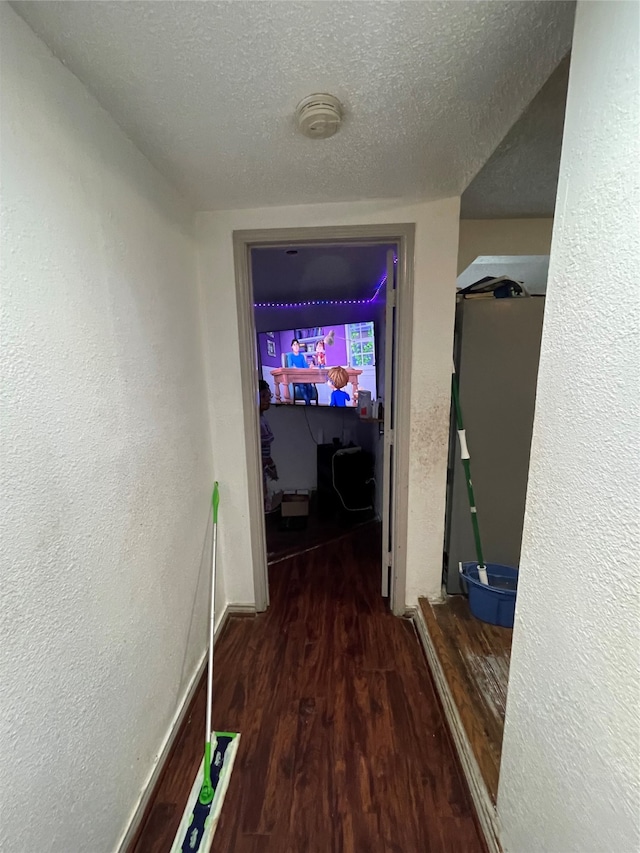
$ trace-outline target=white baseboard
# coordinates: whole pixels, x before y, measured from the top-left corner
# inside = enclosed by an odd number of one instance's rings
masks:
[[[174,742],[181,729],[182,725],[207,665],[207,651],[205,650],[198,664],[170,726],[163,745],[160,751],[124,834],[116,849],[120,853],[126,853],[137,833],[147,808]],[[230,615],[238,611],[237,607],[241,608],[241,612],[245,612],[245,605],[227,605],[215,629],[214,646],[222,632]]]
[[[489,853],[502,853],[499,837],[499,827],[496,809],[492,801],[481,773],[462,722],[453,697],[429,633],[428,627],[419,606],[406,613],[412,618],[425,652],[445,713],[460,762],[467,782]]]
[[[257,615],[257,610],[255,604],[250,604],[236,603],[234,604],[228,604],[225,611],[225,617],[236,615],[241,616],[253,616]]]

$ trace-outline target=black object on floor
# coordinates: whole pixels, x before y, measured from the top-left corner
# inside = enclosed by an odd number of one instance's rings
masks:
[[[356,447],[344,447],[338,443],[317,445],[317,498],[318,514],[321,519],[336,519],[345,525],[358,524],[375,517],[375,488],[374,473],[375,461],[373,455]]]

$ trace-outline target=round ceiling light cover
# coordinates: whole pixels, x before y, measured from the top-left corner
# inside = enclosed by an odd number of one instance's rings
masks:
[[[343,107],[339,100],[330,94],[318,93],[304,98],[298,105],[295,112],[298,129],[306,136],[313,139],[326,139],[336,134],[340,127],[343,115]]]

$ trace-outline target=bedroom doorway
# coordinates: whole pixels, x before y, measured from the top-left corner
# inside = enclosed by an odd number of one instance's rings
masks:
[[[306,457],[297,460],[293,479],[291,459],[284,466],[283,486],[288,500],[304,502],[307,484],[322,508],[334,498],[340,511],[367,510],[371,504],[382,527],[380,590],[394,613],[402,615],[405,609],[405,551],[407,519],[406,490],[408,471],[408,440],[411,343],[411,309],[413,293],[413,224],[340,228],[272,229],[255,232],[233,232],[239,319],[244,422],[249,481],[251,538],[257,610],[268,607],[268,566],[261,441],[260,389],[274,407],[271,413],[287,449],[307,441]],[[345,291],[339,276],[326,274],[304,280],[287,271],[325,263],[377,257],[378,273]],[[367,452],[373,472],[375,488],[369,500],[349,500],[349,478],[340,473],[357,469],[356,461],[367,439],[363,432],[373,438]]]

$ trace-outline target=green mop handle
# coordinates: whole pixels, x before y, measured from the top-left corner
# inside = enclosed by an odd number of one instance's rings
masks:
[[[212,497],[213,517],[213,521],[214,525],[217,524],[218,516],[218,510],[220,501],[218,481],[214,482],[214,487]]]
[[[213,657],[214,635],[215,607],[216,556],[217,540],[217,526],[219,502],[220,500],[218,482],[215,481],[212,496],[213,521],[212,532],[212,554],[211,591],[209,623],[208,667],[206,717],[205,728],[205,748],[203,784],[200,793],[199,799],[202,804],[209,804],[213,799],[214,791],[211,779],[211,747],[213,672]]]
[[[470,468],[470,455],[468,450],[459,397],[459,391],[457,378],[455,372],[452,372],[452,391],[456,416],[457,428],[461,452],[461,459],[465,474],[476,551],[479,579],[484,584],[488,584],[488,580],[483,555],[477,513]]]

